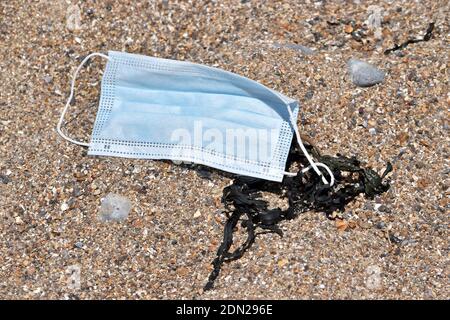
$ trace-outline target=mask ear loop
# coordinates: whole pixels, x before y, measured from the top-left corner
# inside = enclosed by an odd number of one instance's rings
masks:
[[[77,68],[73,75],[71,83],[71,87],[70,94],[67,101],[65,106],[62,112],[56,128],[59,135],[66,140],[72,143],[83,146],[89,146],[89,143],[87,143],[75,140],[69,137],[65,134],[62,132],[61,127],[64,121],[64,118],[70,104],[73,98],[74,94],[75,86],[75,82],[79,72],[86,62],[91,58],[95,56],[99,56],[104,58],[108,60],[111,58],[106,55],[101,53],[96,53],[96,52],[90,54],[83,59],[83,60]]]
[[[290,120],[291,125],[295,132],[298,143],[303,153],[307,159],[310,164],[307,168],[304,169],[300,172],[304,173],[310,170],[311,168],[321,177],[324,184],[328,184],[327,180],[319,169],[318,167],[322,167],[326,170],[330,177],[330,181],[329,185],[332,187],[335,181],[334,175],[328,166],[322,163],[318,162],[314,162],[311,156],[307,151],[303,143],[296,124],[292,111],[287,104],[287,109],[289,114]],[[292,176],[296,176],[298,173],[284,172],[285,175]]]

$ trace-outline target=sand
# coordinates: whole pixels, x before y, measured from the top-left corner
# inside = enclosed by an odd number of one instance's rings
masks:
[[[73,6],[62,0],[20,1],[0,1],[0,297],[34,299],[264,299],[449,299],[448,209],[449,205],[449,46],[448,1],[232,1],[72,1]],[[220,198],[223,188],[230,183],[232,175],[194,165],[176,165],[170,162],[87,156],[85,148],[65,142],[56,133],[55,126],[69,92],[70,77],[83,57],[91,52],[116,50],[201,63],[241,74],[298,100],[302,107],[298,125],[325,154],[354,155],[378,171],[392,160],[391,190],[373,200],[358,198],[341,214],[342,219],[330,220],[324,214],[309,212],[281,225],[285,235],[281,238],[273,234],[261,235],[243,258],[224,267],[213,291],[202,292],[219,242],[225,218]],[[78,139],[88,142],[97,109],[101,75],[105,62],[96,57],[83,71],[78,82],[75,102],[70,110],[65,130]],[[387,73],[383,83],[367,88],[358,88],[353,84],[347,71],[347,61],[351,58],[367,61]],[[131,201],[133,208],[124,222],[105,222],[98,218],[101,199],[110,193],[122,195]],[[430,21],[436,24],[430,41],[410,44],[407,48],[384,55],[384,51],[412,37],[422,37]],[[367,28],[370,5],[378,5],[384,13],[380,27]],[[301,50],[291,44],[301,45],[313,50]]]

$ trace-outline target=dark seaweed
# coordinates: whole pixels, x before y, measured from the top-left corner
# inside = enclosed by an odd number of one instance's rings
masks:
[[[314,173],[299,173],[293,177],[285,177],[281,183],[243,176],[237,176],[231,185],[224,188],[222,199],[227,215],[222,242],[217,251],[217,257],[212,261],[213,269],[203,290],[212,290],[215,281],[219,275],[223,263],[229,262],[239,259],[254,242],[257,235],[269,232],[276,233],[282,237],[282,231],[277,225],[280,221],[294,219],[301,213],[312,210],[326,213],[331,219],[331,214],[335,211],[343,211],[346,205],[361,193],[370,198],[389,190],[389,184],[382,182],[393,166],[389,163],[381,176],[370,168],[362,168],[360,162],[354,157],[348,158],[341,155],[333,156],[322,156],[314,146],[306,146],[316,160],[329,166],[335,177],[336,181],[333,187],[323,184],[320,177]],[[270,208],[268,202],[262,199],[261,192],[268,192],[288,199],[288,209]],[[308,165],[306,158],[301,153],[294,140],[287,163],[287,170],[294,162],[303,166]],[[232,252],[229,251],[233,243],[233,234],[239,222],[247,234],[246,240]]]
[[[419,42],[428,41],[431,39],[433,30],[434,30],[435,24],[434,22],[430,23],[429,24],[425,34],[422,38],[409,39],[401,44],[400,45],[396,44],[395,44],[393,48],[388,49],[384,51],[384,54],[387,55],[392,52],[394,51],[401,50],[405,48],[410,44],[418,43]]]

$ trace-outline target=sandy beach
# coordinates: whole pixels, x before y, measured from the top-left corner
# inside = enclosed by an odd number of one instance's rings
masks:
[[[7,0],[0,4],[0,299],[52,299],[449,299],[449,121],[449,1],[253,1],[185,1],[181,0],[119,1]],[[231,182],[233,175],[195,164],[176,165],[170,161],[141,160],[110,157],[88,156],[86,148],[65,142],[54,129],[69,94],[71,75],[87,53],[114,50],[199,63],[240,74],[300,101],[299,128],[324,154],[354,156],[380,173],[389,160],[393,165],[389,191],[371,200],[359,196],[334,221],[319,212],[306,212],[294,220],[281,222],[284,235],[262,234],[241,259],[224,266],[213,290],[203,291],[218,246],[222,240],[225,217],[221,201],[222,191]],[[66,119],[64,131],[82,141],[89,141],[98,106],[104,61],[96,57],[81,73],[76,85],[76,97]],[[362,88],[351,82],[347,62],[351,59],[364,60],[385,73],[382,83]],[[102,199],[112,192],[130,200],[132,209],[124,221],[103,221],[98,217]],[[430,38],[390,52],[384,52],[410,39],[422,39],[430,23],[435,23]],[[381,19],[378,25],[372,12],[379,11]]]

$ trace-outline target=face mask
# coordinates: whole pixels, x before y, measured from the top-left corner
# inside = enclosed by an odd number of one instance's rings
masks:
[[[108,56],[98,53],[89,54],[76,70],[71,85],[71,92],[57,126],[58,133],[67,140],[78,145],[87,146],[89,155],[113,156],[146,159],[166,159],[198,163],[236,174],[280,182],[284,175],[297,175],[284,170],[294,132],[301,148],[310,164],[303,172],[313,168],[318,174],[323,175],[317,167],[323,167],[330,176],[330,186],[335,182],[331,169],[321,163],[315,163],[304,147],[296,123],[298,105],[296,101],[247,78],[219,69],[192,63],[111,51]],[[79,142],[66,136],[61,129],[66,113],[74,94],[75,80],[82,66],[93,56],[99,56],[108,60],[102,79],[100,101],[90,143]],[[322,175],[322,181],[328,185],[327,179]]]

